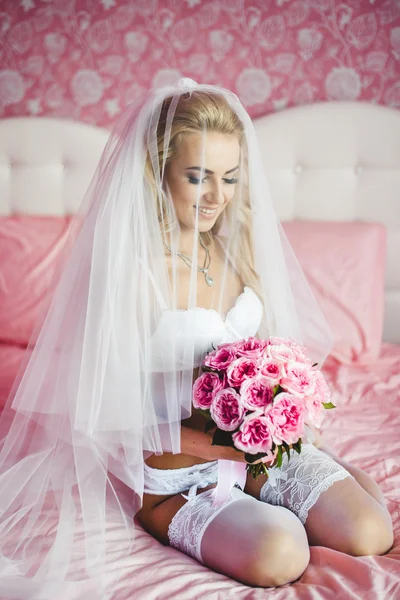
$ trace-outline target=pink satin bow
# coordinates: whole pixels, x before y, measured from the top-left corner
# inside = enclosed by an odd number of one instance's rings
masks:
[[[220,459],[218,462],[218,483],[213,493],[214,500],[213,502],[213,506],[220,506],[228,498],[230,491],[236,483],[244,490],[247,475],[246,468],[246,463],[235,461],[224,460]]]

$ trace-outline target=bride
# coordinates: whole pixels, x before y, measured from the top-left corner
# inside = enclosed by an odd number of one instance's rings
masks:
[[[255,587],[279,586],[298,579],[309,564],[309,545],[321,545],[356,556],[385,553],[392,545],[392,526],[381,491],[369,475],[337,458],[311,432],[300,453],[270,469],[270,478],[235,477],[237,463],[245,464],[244,453],[228,447],[213,446],[211,432],[205,433],[206,418],[191,406],[191,389],[205,354],[218,344],[253,336],[293,337],[305,345],[314,361],[322,363],[331,348],[328,329],[274,213],[252,123],[235,94],[185,78],[173,85],[155,91],[127,110],[114,129],[70,233],[63,260],[33,336],[35,344],[14,385],[1,424],[0,485],[0,592],[10,598],[54,598],[60,593],[85,591],[92,598],[111,598],[117,580],[110,576],[111,536],[107,525],[118,527],[121,559],[135,547],[135,531],[139,524],[153,536],[214,570]],[[132,491],[131,504],[125,504],[117,493],[116,477]]]

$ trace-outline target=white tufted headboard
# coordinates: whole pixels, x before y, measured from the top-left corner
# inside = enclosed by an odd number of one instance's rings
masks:
[[[321,103],[290,109],[255,120],[256,131],[261,146],[277,212],[281,220],[302,219],[327,220],[360,220],[384,222],[388,231],[388,257],[386,283],[386,307],[384,340],[400,343],[400,270],[398,266],[400,250],[400,113],[392,109],[365,103]],[[107,130],[64,119],[38,118],[33,117],[0,120],[0,216],[20,213],[64,215],[74,213],[79,206],[109,134]]]
[[[255,123],[257,134],[261,147],[275,205],[281,220],[301,219],[306,220],[365,221],[381,222],[387,227],[388,240],[385,303],[384,340],[400,343],[400,122],[400,111],[367,103],[345,102],[327,102],[293,108],[258,119]]]
[[[74,214],[78,209],[95,169],[109,134],[107,130],[65,119],[33,118],[15,118],[0,120],[0,216],[10,215],[14,213],[25,213],[46,215],[59,215]]]

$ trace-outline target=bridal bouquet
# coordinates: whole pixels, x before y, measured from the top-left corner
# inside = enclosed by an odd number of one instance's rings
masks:
[[[197,378],[193,386],[193,406],[210,419],[206,425],[206,432],[216,427],[212,444],[230,446],[244,452],[247,463],[253,463],[261,458],[280,468],[284,451],[290,460],[290,448],[300,453],[306,424],[321,427],[325,409],[335,408],[330,401],[330,391],[321,372],[307,357],[305,348],[292,339],[273,337],[266,340],[251,337],[237,342],[221,344],[207,355],[203,362],[202,374]],[[262,472],[268,475],[268,470],[264,462],[246,466],[255,479]]]

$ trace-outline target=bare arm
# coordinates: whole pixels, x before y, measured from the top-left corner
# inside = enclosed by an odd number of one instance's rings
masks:
[[[221,459],[230,460],[247,463],[244,457],[244,452],[235,449],[231,447],[212,445],[213,430],[206,433],[183,426],[181,426],[181,450],[182,454],[201,458],[208,461]],[[315,438],[313,442],[313,445],[328,453],[332,453],[331,449],[323,441],[319,430],[311,426]],[[260,459],[252,464],[256,464],[262,460]]]
[[[219,459],[232,460],[246,463],[243,452],[237,450],[231,447],[212,445],[212,432],[205,433],[183,426],[181,428],[181,452],[184,454],[201,458],[210,461]]]
[[[248,464],[245,458],[245,453],[234,448],[227,446],[212,445],[212,440],[214,429],[206,433],[204,433],[181,425],[181,452],[187,455],[202,458],[208,461],[216,460],[220,459],[236,461]],[[260,459],[251,464],[256,464],[263,461]]]

